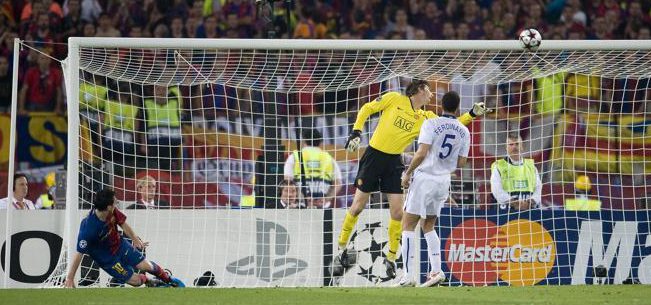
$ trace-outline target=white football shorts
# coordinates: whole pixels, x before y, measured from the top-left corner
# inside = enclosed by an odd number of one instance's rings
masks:
[[[440,212],[443,206],[449,197],[451,178],[449,174],[445,175],[432,175],[421,172],[416,172],[413,177],[407,195],[404,207],[404,211],[410,214],[419,215],[423,218],[428,215],[440,216]]]

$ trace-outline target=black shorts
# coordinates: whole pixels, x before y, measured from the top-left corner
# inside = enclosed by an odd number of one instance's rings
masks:
[[[399,194],[403,193],[401,185],[401,177],[404,170],[400,154],[395,155],[382,152],[369,146],[364,153],[360,160],[358,172],[355,181],[355,186],[360,190],[367,193],[378,191],[378,190],[384,193]]]

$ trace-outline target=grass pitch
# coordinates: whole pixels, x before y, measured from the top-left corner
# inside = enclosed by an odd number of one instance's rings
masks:
[[[189,288],[183,289],[151,288],[59,289],[0,289],[0,304],[22,305],[33,304],[63,305],[76,304],[101,305],[107,304],[140,305],[152,304],[161,305],[186,304],[226,304],[230,305],[241,304],[254,305],[277,304],[316,304],[371,305],[442,304],[448,305],[455,304],[580,304],[584,305],[605,304],[651,304],[651,286],[637,285],[625,286],[546,286],[524,287],[446,287],[424,288],[265,288],[249,289],[235,288],[207,289]]]

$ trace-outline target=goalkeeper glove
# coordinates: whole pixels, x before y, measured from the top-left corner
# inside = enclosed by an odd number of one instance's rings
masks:
[[[361,140],[361,131],[359,130],[353,130],[349,136],[349,137],[346,143],[345,148],[348,152],[355,152],[359,148]]]
[[[474,103],[473,107],[472,108],[469,112],[469,113],[473,118],[475,117],[484,115],[486,113],[490,113],[494,110],[490,109],[487,109],[485,105],[485,103],[481,102],[477,103]]]

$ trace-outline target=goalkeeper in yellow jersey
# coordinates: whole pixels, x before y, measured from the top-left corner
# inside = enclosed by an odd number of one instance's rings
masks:
[[[389,242],[389,249],[384,261],[387,271],[387,276],[394,279],[396,274],[395,262],[401,236],[401,225],[403,202],[403,192],[401,186],[401,178],[404,168],[401,159],[401,155],[407,146],[413,143],[419,132],[422,124],[427,119],[437,117],[434,112],[420,109],[428,104],[433,96],[427,81],[421,80],[415,80],[406,87],[406,96],[396,92],[389,92],[366,104],[359,111],[351,133],[345,146],[348,151],[353,152],[359,148],[362,128],[367,118],[374,113],[382,112],[377,126],[372,135],[369,145],[359,162],[359,168],[355,181],[356,191],[352,205],[346,214],[338,240],[339,252],[334,261],[335,264],[341,264],[340,268],[333,268],[333,276],[340,276],[354,263],[347,253],[347,245],[352,231],[356,224],[359,215],[365,207],[372,192],[379,191],[388,195],[390,214],[388,230]],[[469,124],[474,117],[483,115],[486,111],[484,103],[475,103],[471,111],[459,117],[459,121],[465,125]]]

